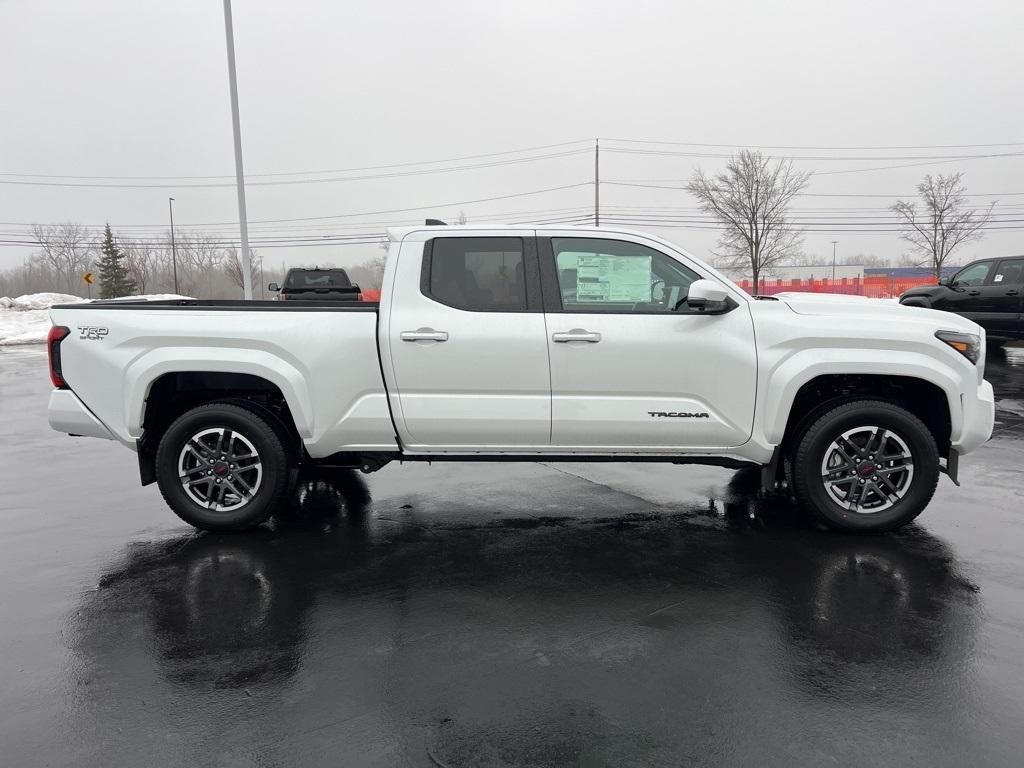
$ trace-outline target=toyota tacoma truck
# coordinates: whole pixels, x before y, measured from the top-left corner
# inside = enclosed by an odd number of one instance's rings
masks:
[[[850,531],[890,531],[917,517],[933,496],[941,471],[957,482],[958,459],[987,441],[994,425],[993,389],[984,379],[985,331],[974,322],[954,314],[872,300],[846,301],[800,296],[780,300],[749,296],[712,267],[659,237],[611,228],[423,226],[392,230],[380,301],[343,303],[197,300],[97,302],[53,307],[48,345],[51,378],[50,425],[58,431],[118,441],[137,452],[142,484],[156,482],[167,504],[186,522],[203,529],[237,529],[259,525],[283,505],[302,465],[376,470],[393,461],[586,461],[699,463],[731,467],[760,466],[765,489],[790,492],[807,511],[832,528]]]

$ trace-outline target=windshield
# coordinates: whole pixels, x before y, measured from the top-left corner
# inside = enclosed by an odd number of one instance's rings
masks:
[[[339,269],[326,269],[324,270],[293,270],[288,273],[284,286],[285,289],[347,288],[352,286],[345,270]]]

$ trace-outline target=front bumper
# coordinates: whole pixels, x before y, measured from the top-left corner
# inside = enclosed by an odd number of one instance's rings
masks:
[[[962,417],[960,433],[957,439],[952,441],[952,447],[960,456],[976,449],[990,438],[993,430],[995,412],[993,387],[988,381],[983,380],[976,390],[961,393]]]
[[[97,419],[71,390],[63,389],[54,389],[51,393],[48,408],[48,418],[50,426],[55,430],[77,436],[86,436],[114,440],[114,436],[103,423]]]

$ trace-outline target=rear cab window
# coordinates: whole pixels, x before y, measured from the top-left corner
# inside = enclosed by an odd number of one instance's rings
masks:
[[[421,293],[439,303],[458,309],[485,312],[514,312],[527,310],[526,266],[524,240],[518,237],[438,237],[427,242],[424,251],[421,279]]]

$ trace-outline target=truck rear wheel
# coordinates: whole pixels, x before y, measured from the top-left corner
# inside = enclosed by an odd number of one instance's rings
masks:
[[[157,481],[165,501],[180,518],[194,526],[206,530],[241,530],[258,525],[268,519],[284,500],[292,472],[291,463],[278,431],[259,413],[230,403],[214,402],[191,409],[173,422],[160,439],[156,456]]]
[[[835,530],[873,532],[893,530],[916,518],[932,498],[938,481],[939,467],[938,453],[934,438],[923,422],[910,412],[894,404],[882,401],[864,400],[842,404],[822,415],[800,437],[792,457],[793,490],[801,505],[823,523]]]

